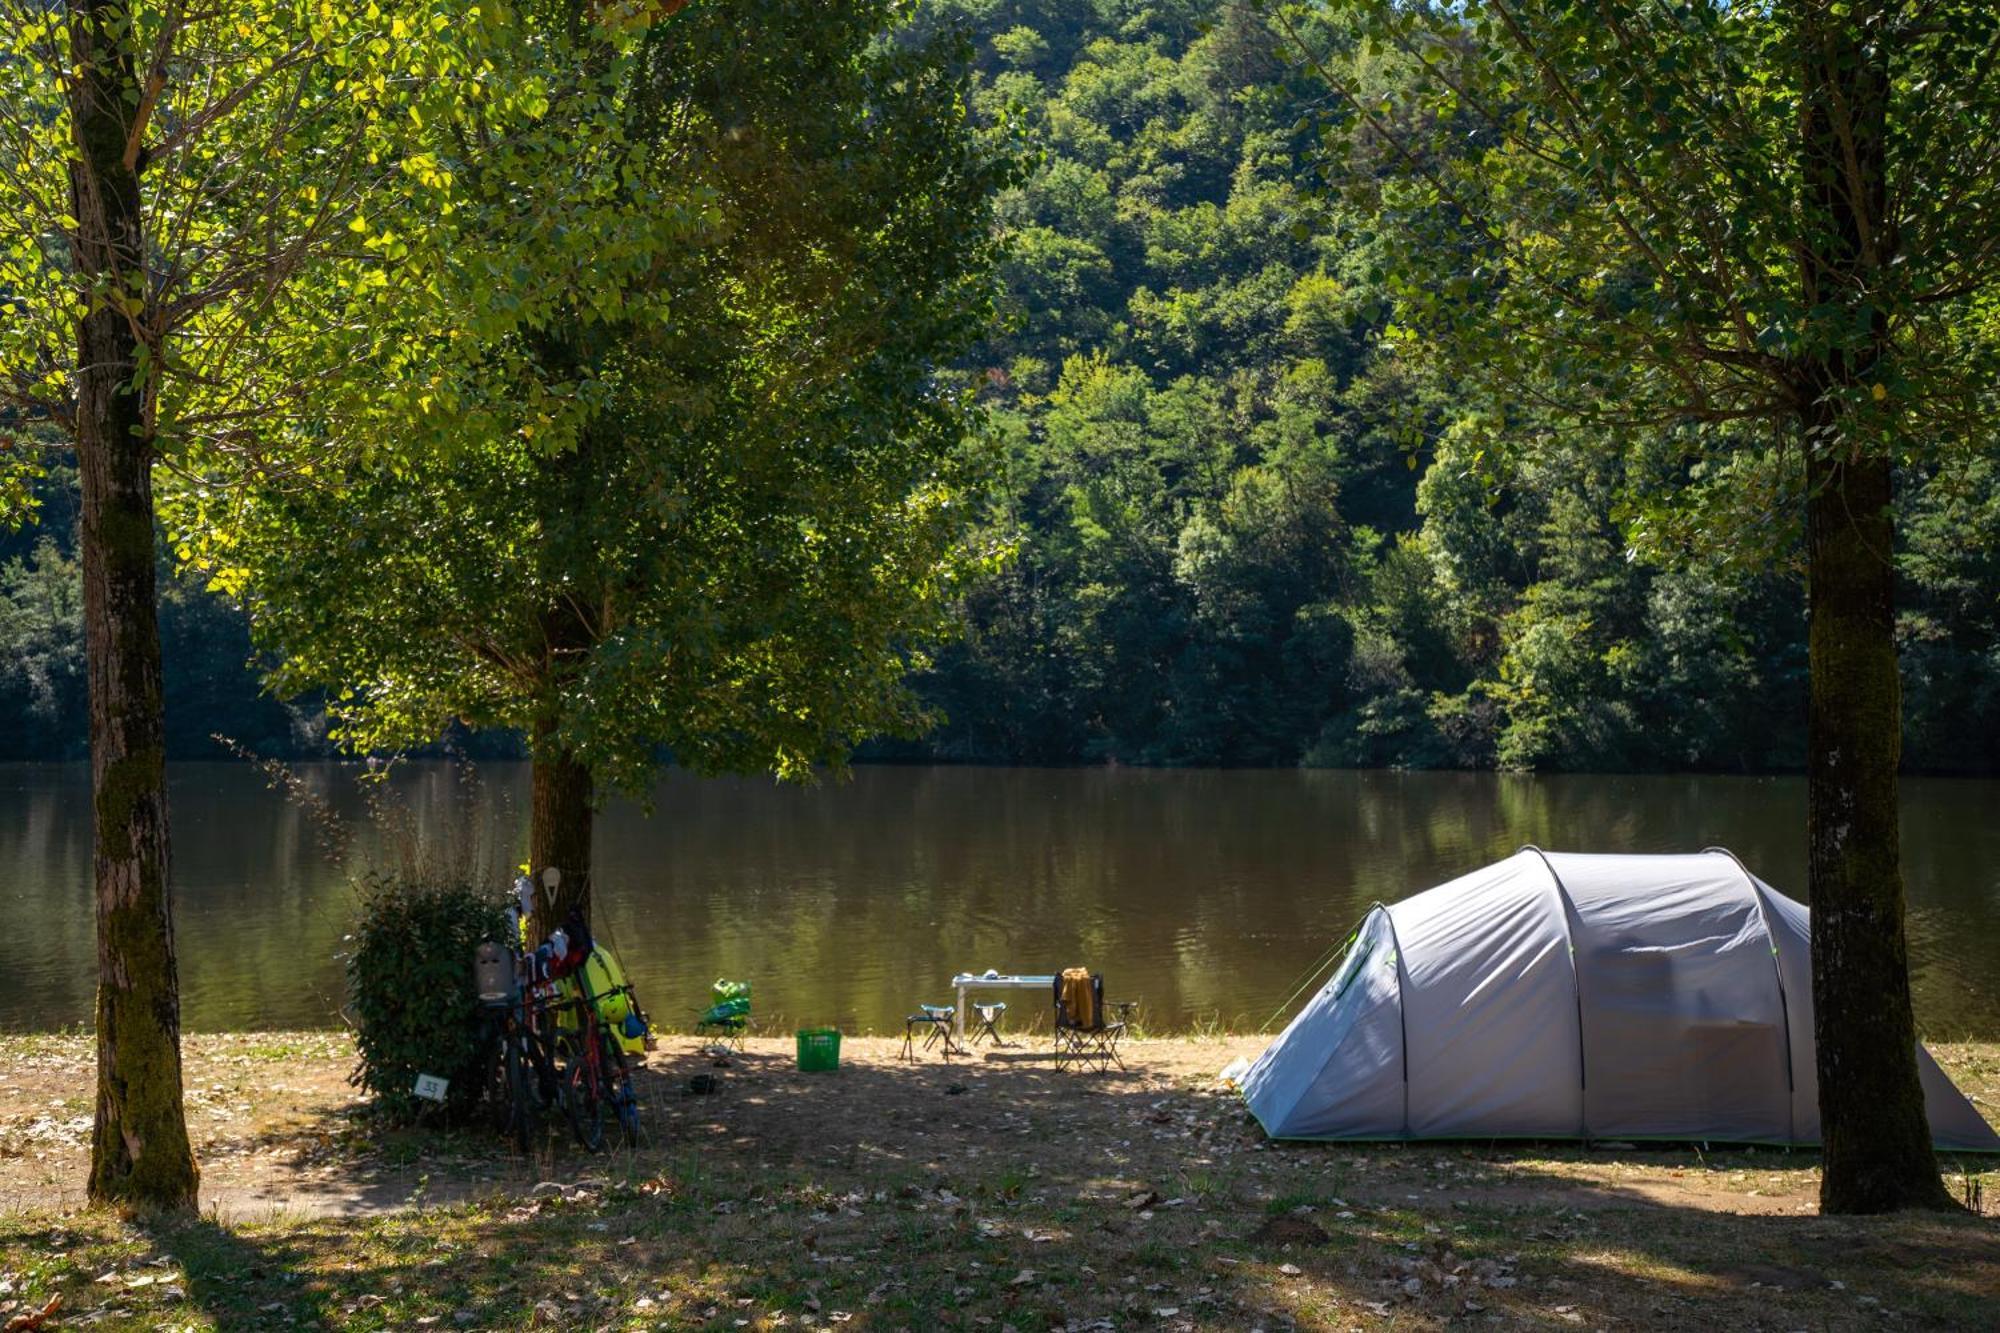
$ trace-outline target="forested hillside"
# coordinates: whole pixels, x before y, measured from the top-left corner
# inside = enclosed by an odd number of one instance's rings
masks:
[[[1461,395],[1446,367],[1390,333],[1378,219],[1320,185],[1312,128],[1328,90],[1295,69],[1253,7],[1222,0],[931,0],[929,20],[974,28],[984,117],[1018,116],[1040,161],[999,210],[1008,238],[1003,325],[960,372],[989,406],[996,474],[988,537],[1012,558],[964,598],[965,630],[919,684],[943,720],[924,742],[870,747],[871,756],[993,762],[1765,770],[1797,767],[1804,748],[1805,648],[1800,580],[1735,557],[1738,542],[1796,549],[1794,507],[1777,501],[1756,531],[1640,532],[1615,451],[1542,447],[1523,465],[1495,441],[1536,424]],[[1902,477],[1901,618],[1908,767],[1936,771],[1992,770],[2000,744],[2000,469],[1991,451],[1955,473]],[[81,757],[85,744],[79,578],[66,476],[57,473],[39,528],[0,537],[0,758]],[[163,617],[171,751],[179,758],[220,756],[208,735],[222,731],[265,753],[313,753],[325,744],[316,708],[260,696],[242,616],[210,593],[169,581]],[[1747,487],[1756,478],[1681,476],[1664,485]]]
[[[1498,427],[1491,406],[1458,398],[1449,370],[1388,346],[1380,224],[1317,185],[1310,126],[1325,109],[1327,85],[1295,70],[1255,7],[1212,0],[938,0],[978,25],[988,114],[1021,114],[1044,160],[1002,210],[1015,244],[1006,279],[1013,324],[990,344],[983,370],[1006,457],[996,535],[1019,552],[1006,572],[968,597],[966,639],[943,652],[927,690],[949,715],[926,752],[950,758],[1039,762],[1769,769],[1802,763],[1806,693],[1802,587],[1737,558],[1739,544],[1799,546],[1790,505],[1756,528],[1636,541],[1615,451],[1538,449],[1534,466],[1506,464],[1496,436],[1536,427],[1530,415]],[[1989,456],[1958,475],[1904,478],[1903,627],[1909,766],[1945,770],[1990,768],[2000,750],[2000,474]],[[1746,477],[1667,476],[1664,485],[1754,486]]]
[[[82,620],[82,567],[77,547],[75,469],[63,463],[43,481],[39,522],[16,532],[0,531],[0,759],[83,759],[87,754],[86,670]],[[198,581],[171,577],[171,552],[161,550],[161,616],[168,755],[183,759],[227,757],[211,735],[219,733],[262,755],[326,754],[323,723],[316,704],[282,701],[262,690],[244,615],[229,602],[203,590]]]

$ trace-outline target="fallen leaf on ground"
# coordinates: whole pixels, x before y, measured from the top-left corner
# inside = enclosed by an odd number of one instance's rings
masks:
[[[16,1315],[5,1326],[5,1333],[28,1333],[41,1327],[43,1323],[60,1309],[62,1302],[61,1295],[55,1295],[39,1310]]]

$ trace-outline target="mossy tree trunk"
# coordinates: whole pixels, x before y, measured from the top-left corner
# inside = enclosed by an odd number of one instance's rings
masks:
[[[553,461],[538,495],[545,601],[536,615],[544,701],[532,738],[530,861],[537,888],[536,928],[542,938],[576,914],[588,925],[591,911],[592,850],[596,793],[593,772],[560,736],[564,690],[596,646],[599,627],[593,616],[601,606],[591,517],[595,492],[601,484],[595,465],[603,426],[594,422],[583,430],[572,448]],[[539,350],[548,362],[577,370],[590,362],[589,340],[579,326],[566,322],[542,337]],[[561,871],[561,884],[551,892],[541,878],[550,866]]]
[[[1806,462],[1809,627],[1808,854],[1816,1052],[1824,1159],[1820,1206],[1831,1214],[1952,1206],[1936,1169],[1918,1071],[1906,954],[1899,837],[1900,684],[1894,631],[1893,480],[1889,420],[1875,420],[1874,402],[1892,350],[1886,313],[1868,297],[1895,257],[1897,240],[1886,225],[1888,44],[1849,15],[1801,19],[1801,163],[1807,218],[1820,221],[1802,237],[1802,277],[1808,306],[1854,322],[1858,332],[1806,367],[1799,387]]]
[[[1816,1051],[1824,1156],[1820,1206],[1828,1213],[1867,1213],[1914,1206],[1951,1207],[1935,1162],[1919,1077],[1905,943],[1904,889],[1899,866],[1898,782],[1900,703],[1892,601],[1892,475],[1889,460],[1871,455],[1830,458],[1813,451],[1809,508],[1809,643],[1808,878],[1811,900]]]
[[[591,904],[591,868],[594,819],[594,784],[589,770],[553,738],[553,722],[538,724],[531,770],[530,866],[537,886],[537,913],[533,927],[542,939],[576,912],[588,923]],[[551,866],[561,871],[560,886],[552,892],[541,882],[542,871]]]
[[[130,15],[121,0],[84,0],[70,8],[75,75],[70,107],[80,153],[70,173],[77,266],[94,295],[79,328],[75,437],[82,490],[82,544],[94,816],[93,870],[99,975],[96,1015],[98,1081],[89,1194],[95,1201],[187,1209],[196,1204],[198,1177],[184,1119],[179,1036],[178,982],[168,892],[169,847],[164,762],[163,692],[156,602],[151,429],[139,375],[139,342],[133,321],[106,294],[143,292],[143,209],[132,125],[141,93],[130,48]]]

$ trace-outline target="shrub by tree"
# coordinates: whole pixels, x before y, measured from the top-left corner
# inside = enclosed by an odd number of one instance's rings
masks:
[[[479,889],[465,884],[376,875],[360,885],[361,908],[346,963],[349,1003],[360,1061],[356,1078],[380,1112],[395,1122],[411,1122],[428,1104],[414,1095],[420,1073],[448,1078],[446,1113],[457,1117],[471,1112],[481,1095],[486,1036],[474,978],[474,952],[483,940],[506,940],[503,906]]]

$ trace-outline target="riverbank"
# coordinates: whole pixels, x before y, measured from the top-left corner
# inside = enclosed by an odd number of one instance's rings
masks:
[[[1712,1327],[1974,1326],[1993,1318],[2000,1267],[2000,1162],[1972,1160],[1948,1177],[1955,1193],[1980,1184],[1988,1218],[1822,1219],[1814,1215],[1816,1155],[1758,1150],[1269,1144],[1213,1074],[1263,1038],[1183,1037],[1132,1043],[1123,1074],[1057,1075],[1036,1046],[949,1065],[897,1061],[898,1040],[848,1038],[836,1075],[798,1074],[787,1039],[760,1039],[719,1070],[690,1038],[665,1038],[641,1084],[652,1145],[592,1159],[560,1145],[527,1161],[477,1133],[376,1130],[345,1083],[352,1048],[332,1033],[190,1037],[186,1079],[209,1219],[147,1225],[78,1210],[89,1134],[91,1053],[84,1036],[0,1037],[0,1319],[61,1295],[60,1326],[118,1328],[798,1328],[1419,1328],[1445,1325]],[[2000,1043],[1937,1045],[1938,1059],[1990,1120],[2000,1121]],[[720,1074],[717,1094],[685,1095],[688,1078]]]

